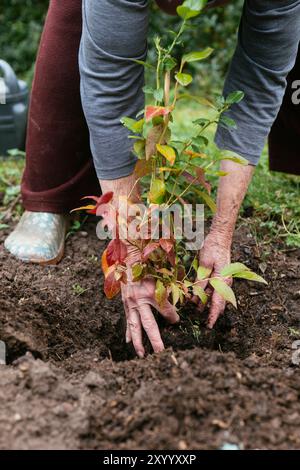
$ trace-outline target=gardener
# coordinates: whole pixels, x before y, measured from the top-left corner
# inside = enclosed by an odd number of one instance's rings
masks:
[[[221,169],[229,174],[220,180],[217,202],[217,212],[200,254],[200,264],[213,269],[213,273],[218,274],[223,267],[230,263],[230,254],[233,234],[238,212],[271,127],[278,113],[286,88],[286,77],[295,64],[300,37],[300,0],[249,0],[245,2],[238,44],[225,85],[225,95],[236,90],[243,90],[246,98],[232,109],[231,116],[238,124],[238,130],[230,131],[220,127],[217,132],[216,140],[219,147],[234,151],[249,160],[249,166],[242,166],[230,161],[222,162]],[[148,0],[83,0],[83,32],[80,51],[80,61],[82,102],[90,131],[92,151],[96,170],[103,192],[113,191],[116,197],[129,194],[135,182],[134,170],[135,159],[131,152],[131,144],[127,130],[119,123],[122,116],[135,117],[143,106],[143,67],[131,59],[145,60],[147,47]],[[150,305],[154,304],[154,281],[143,280],[125,285],[122,292],[127,319],[127,341],[132,340],[138,355],[143,357],[142,328],[146,331],[154,350],[158,352],[164,348]],[[208,324],[211,328],[226,305],[224,301],[215,291],[212,295]],[[172,323],[179,320],[174,308],[169,304],[160,312]]]
[[[200,255],[202,265],[212,267],[216,273],[229,262],[233,231],[240,206],[263,147],[265,140],[278,113],[286,87],[286,78],[296,60],[300,31],[300,0],[249,0],[245,3],[239,37],[239,41],[225,85],[225,95],[231,91],[241,89],[246,93],[245,99],[231,111],[231,115],[238,123],[238,130],[233,132],[219,129],[217,133],[217,142],[221,147],[235,151],[249,160],[249,166],[242,167],[231,162],[222,162],[222,169],[230,174],[220,180],[218,195],[218,210]],[[146,44],[148,13],[147,0],[84,0],[83,31],[80,54],[80,63],[82,82],[82,100],[90,131],[91,143],[96,171],[103,191],[111,190],[117,195],[128,194],[134,183],[133,170],[135,162],[130,149],[131,144],[126,131],[120,124],[120,118],[125,115],[134,117],[143,106],[143,68],[129,59],[135,58],[144,59],[146,54]],[[127,339],[133,341],[137,353],[142,356],[144,352],[141,337],[142,327],[146,330],[155,351],[161,351],[163,347],[158,328],[150,309],[154,302],[154,287],[149,281],[130,284],[123,289],[123,297],[128,322]],[[37,180],[36,175],[42,167],[37,157],[34,165],[28,166],[26,176],[37,183],[30,197],[38,199],[29,211],[60,212],[60,208],[47,207],[56,191],[65,186],[62,172],[55,192],[49,191],[45,198],[38,198],[47,180],[51,189],[51,178]],[[225,306],[221,298],[213,292],[209,317],[209,327],[213,325]],[[23,226],[12,240],[19,250],[16,254],[22,259],[22,242],[24,235]],[[171,322],[177,322],[178,316],[169,304],[162,312]],[[289,87],[284,104],[286,117],[295,113],[294,108],[290,112]],[[63,44],[63,28],[53,28],[57,24],[54,17],[51,32],[55,31]],[[52,9],[59,17],[60,5],[52,0]],[[277,140],[276,153],[284,149],[283,143]],[[295,156],[297,149],[296,145],[290,147],[289,155]],[[54,225],[52,229],[53,239],[57,239],[57,230]],[[38,129],[36,121],[30,120],[30,127]],[[274,127],[285,121],[281,114]],[[293,140],[297,142],[297,131],[294,126]],[[293,159],[292,171],[300,163]],[[62,191],[59,200],[63,206],[64,196]],[[72,177],[70,179],[66,188],[72,188]],[[30,240],[27,224],[25,235]],[[33,98],[31,104],[37,106],[37,101]],[[44,108],[39,114],[48,115]],[[280,136],[277,130],[273,140]],[[53,111],[58,102],[51,104]],[[61,94],[61,104],[66,97]],[[84,188],[80,194],[87,194]],[[282,162],[278,168],[284,169]],[[30,229],[36,228],[33,222]],[[44,145],[45,150],[52,147]]]

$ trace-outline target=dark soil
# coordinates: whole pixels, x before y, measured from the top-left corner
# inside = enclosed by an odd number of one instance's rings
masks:
[[[23,264],[8,256],[1,243],[0,254],[1,275],[0,304],[0,339],[6,343],[8,366],[0,366],[0,449],[218,449],[225,443],[236,444],[243,449],[300,449],[300,374],[294,340],[300,340],[300,251],[283,251],[274,246],[258,246],[247,230],[241,226],[237,231],[234,256],[265,276],[271,284],[267,287],[244,281],[236,282],[239,310],[228,308],[213,332],[205,329],[205,318],[189,309],[182,314],[184,318],[180,326],[172,327],[160,324],[167,349],[162,355],[149,355],[143,360],[136,359],[132,349],[124,344],[123,310],[120,300],[107,301],[102,292],[99,260],[103,246],[96,237],[94,224],[90,223],[86,228],[68,239],[65,258],[58,266],[44,267]],[[82,294],[77,285],[86,290]]]

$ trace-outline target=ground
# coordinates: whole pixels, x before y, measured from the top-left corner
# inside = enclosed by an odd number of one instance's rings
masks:
[[[161,355],[148,354],[144,360],[135,358],[133,350],[124,344],[123,310],[120,300],[109,301],[103,296],[99,259],[104,245],[95,236],[95,223],[92,219],[86,226],[68,238],[65,257],[58,266],[45,267],[23,264],[8,256],[1,243],[0,254],[1,273],[0,306],[0,339],[7,344],[8,366],[1,366],[0,397],[0,449],[218,449],[227,442],[245,449],[300,449],[300,374],[294,342],[300,338],[300,249],[258,244],[248,228],[252,219],[240,223],[235,240],[234,257],[263,274],[270,283],[267,287],[243,281],[236,282],[239,309],[228,308],[213,332],[205,329],[205,314],[200,318],[190,307],[184,312],[181,326],[173,327],[160,324],[167,350]],[[2,229],[0,237],[2,243],[9,229]]]

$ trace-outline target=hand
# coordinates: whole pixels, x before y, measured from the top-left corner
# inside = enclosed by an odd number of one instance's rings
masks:
[[[158,310],[164,318],[172,324],[177,323],[179,319],[176,309],[167,299],[163,305],[158,305],[155,299],[155,281],[152,279],[142,279],[144,280],[134,282],[129,280],[127,283],[122,285],[122,297],[127,320],[126,337],[127,344],[132,341],[136,352],[139,357],[143,357],[145,353],[142,341],[142,329],[144,329],[150,341],[155,353],[161,352],[164,348],[159,329],[151,309],[151,306]]]
[[[231,237],[225,234],[221,234],[218,232],[211,231],[205,239],[203,247],[200,251],[199,258],[199,265],[212,269],[211,277],[219,275],[221,271],[226,265],[230,264],[231,254]],[[200,284],[203,289],[206,289],[207,293],[211,295],[209,315],[207,325],[207,326],[212,329],[220,315],[224,312],[226,304],[225,300],[215,291],[211,287],[207,287],[209,281],[204,281]],[[233,281],[230,279],[224,279],[224,281],[231,285]],[[204,308],[203,303],[199,307],[202,311]]]

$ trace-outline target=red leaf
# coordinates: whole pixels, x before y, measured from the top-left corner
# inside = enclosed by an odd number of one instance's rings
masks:
[[[125,244],[119,239],[114,239],[112,240],[111,240],[107,248],[106,258],[107,260],[108,265],[111,266],[114,264],[118,263],[122,263],[126,259],[127,255],[127,248]]]
[[[175,251],[173,247],[172,248],[169,253],[168,251],[168,253],[167,256],[169,261],[172,266],[175,266],[176,262],[176,260]]]
[[[170,239],[161,239],[160,238],[159,243],[161,247],[166,253],[170,253],[172,249],[174,246],[174,241]]]
[[[159,248],[159,243],[157,242],[151,242],[147,244],[147,245],[144,249],[142,255],[142,260],[145,261],[148,259],[152,252]]]
[[[121,284],[120,280],[116,280],[115,273],[115,269],[111,269],[105,280],[104,285],[104,292],[106,296],[108,299],[112,299],[114,297],[119,293],[121,288]]]
[[[197,177],[197,181],[206,189],[209,194],[211,193],[211,186],[209,182],[205,180],[205,171],[201,168],[197,168],[196,171]]]
[[[151,120],[155,117],[168,115],[171,112],[171,108],[169,107],[155,106],[147,106],[145,112],[146,123],[147,122],[149,122]]]
[[[97,204],[97,207],[102,204],[106,204],[110,202],[112,200],[114,193],[112,192],[108,192],[98,197],[94,196],[86,196],[81,199],[90,199],[94,200]]]
[[[110,203],[109,202],[112,200],[114,193],[110,191],[111,192],[108,192],[104,194],[99,198],[98,205]]]

